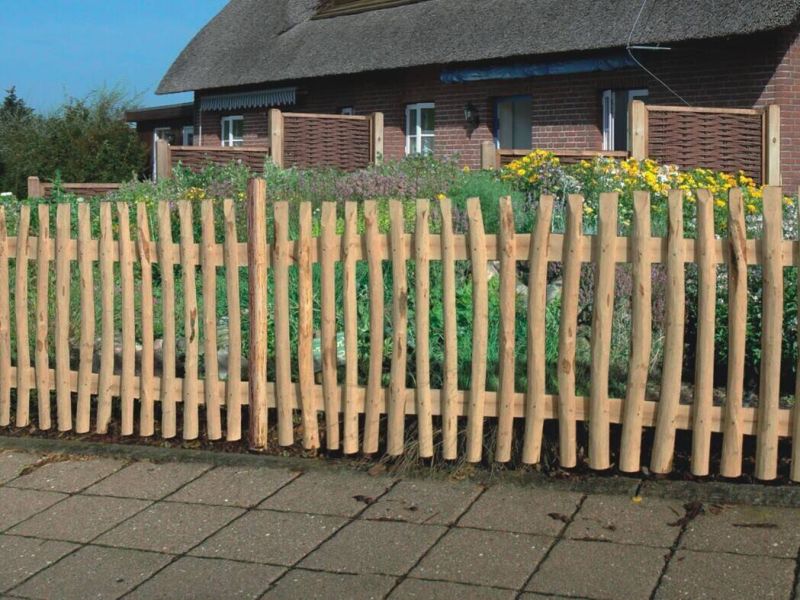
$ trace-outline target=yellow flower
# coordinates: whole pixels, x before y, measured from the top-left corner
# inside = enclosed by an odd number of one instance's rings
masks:
[[[721,207],[719,208],[724,208],[726,205],[725,201],[721,199],[717,199],[715,202],[716,206]]]
[[[444,193],[440,193],[436,195],[436,199],[441,202],[442,201],[444,201],[447,197]]]
[[[520,169],[517,170],[517,174],[520,176],[524,176],[526,175],[526,171],[525,170],[520,168]]]
[[[747,207],[746,207],[749,213],[753,214],[757,212],[757,208],[754,204],[750,203],[752,204],[748,204]]]
[[[790,207],[794,206],[794,203],[792,199],[793,198],[787,197],[784,198],[784,201],[785,205]]]
[[[468,165],[465,165],[463,168],[463,172],[465,173],[469,173],[471,169],[470,168]]]

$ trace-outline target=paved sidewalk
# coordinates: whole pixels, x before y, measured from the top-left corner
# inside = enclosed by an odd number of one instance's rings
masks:
[[[698,507],[648,496],[605,496],[501,484],[486,488],[473,484],[395,478],[323,469],[302,473],[279,469],[180,463],[153,464],[104,458],[57,460],[35,454],[7,451],[0,453],[0,596],[10,598],[166,598],[361,599],[535,599],[570,597],[601,599],[794,598],[800,541],[800,509],[707,505],[695,516]]]

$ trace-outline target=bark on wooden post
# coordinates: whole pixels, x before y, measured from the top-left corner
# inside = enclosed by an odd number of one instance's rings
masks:
[[[497,153],[494,141],[485,141],[481,143],[481,169],[489,169],[493,170],[498,168]]]
[[[376,112],[371,115],[371,162],[376,165],[380,165],[383,161],[384,149],[384,116],[382,112]]]
[[[28,176],[27,195],[28,198],[43,198],[43,190],[41,182],[39,178],[40,177],[33,176],[29,177]]]
[[[765,143],[764,150],[765,164],[764,168],[766,185],[775,186],[782,186],[781,177],[781,111],[779,105],[770,105],[766,108],[765,115]]]
[[[277,167],[284,167],[284,158],[283,154],[284,144],[284,121],[282,112],[278,109],[270,109],[268,114],[269,122],[270,150],[273,162]]]
[[[639,100],[632,101],[629,113],[629,146],[631,150],[631,157],[637,160],[643,160],[647,158],[648,144],[647,136],[648,130],[648,117],[647,108],[643,101]]]
[[[154,177],[156,181],[172,178],[171,150],[168,141],[160,139],[156,141],[156,160]]]

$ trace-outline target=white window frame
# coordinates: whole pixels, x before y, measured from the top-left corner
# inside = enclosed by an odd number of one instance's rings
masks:
[[[244,121],[244,117],[241,115],[231,115],[222,117],[221,122],[221,128],[220,132],[221,144],[224,147],[234,147],[243,145],[244,141],[244,132],[241,138],[235,138],[233,135],[233,123],[239,121]],[[229,134],[226,139],[225,135],[226,123],[230,123],[229,130]]]
[[[603,142],[603,151],[613,151],[616,145],[615,134],[616,124],[615,120],[616,110],[616,101],[615,92],[619,90],[608,89],[603,91],[602,100],[602,108],[603,120],[602,124]],[[630,105],[631,101],[638,98],[645,98],[649,96],[649,90],[641,88],[627,90],[627,104]]]
[[[182,128],[182,145],[187,146],[194,145],[189,142],[189,137],[194,137],[194,125],[189,125]]]
[[[168,141],[168,135],[172,133],[172,129],[169,127],[158,127],[153,129],[153,135],[154,143],[161,139]]]
[[[422,133],[422,123],[421,114],[423,109],[433,109],[435,118],[435,103],[431,102],[417,103],[406,105],[406,147],[405,149],[406,155],[415,154],[422,154],[422,143],[424,138],[430,138],[435,140],[435,133]],[[412,112],[416,112],[416,127],[414,132],[410,132],[411,124],[411,116]],[[412,139],[415,147],[412,149]]]

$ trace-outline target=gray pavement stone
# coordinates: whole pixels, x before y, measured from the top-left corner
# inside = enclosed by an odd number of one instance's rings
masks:
[[[454,523],[469,507],[482,490],[480,486],[470,484],[439,481],[418,481],[410,480],[399,482],[384,496],[366,510],[362,516],[368,519],[393,520],[409,522],[448,525]]]
[[[505,485],[498,485],[490,488],[480,497],[460,520],[457,525],[487,529],[557,536],[564,526],[563,518],[571,517],[582,497],[578,493]]]
[[[578,596],[600,600],[614,600],[622,598],[629,600],[645,600],[649,599],[658,582],[659,577],[663,569],[667,553],[665,549],[589,541],[562,540],[555,546],[527,586],[528,591],[568,596]]]
[[[474,586],[444,581],[434,581],[414,579],[409,577],[402,582],[389,597],[389,600],[512,600],[516,597],[516,591]]]
[[[5,487],[0,487],[0,525],[0,530],[4,530],[46,509],[66,497],[63,493],[46,492]]]
[[[85,543],[90,541],[105,531],[148,506],[148,501],[132,499],[83,496],[77,495],[68,498],[11,529],[9,533],[48,539]]]
[[[677,526],[670,526],[669,523],[675,523],[685,512],[680,502],[644,497],[637,504],[628,496],[598,496],[588,496],[581,508],[565,531],[565,536],[572,539],[598,540],[641,545],[656,546],[670,548],[680,534],[681,528]]]
[[[680,547],[687,549],[771,556],[792,558],[796,557],[800,546],[800,510],[789,508],[737,506],[706,507],[706,512],[689,522]]]
[[[346,521],[338,517],[269,511],[253,511],[224,528],[190,552],[191,555],[223,558],[288,566],[293,565],[313,550],[343,525]]]
[[[687,598],[692,600],[707,599],[727,600],[734,598],[753,598],[787,600],[792,596],[795,562],[791,560],[761,556],[749,556],[732,554],[699,552],[679,550],[671,560],[655,596],[656,600],[671,600],[681,598]]]
[[[174,501],[221,505],[238,506],[247,508],[255,506],[293,479],[299,475],[286,470],[265,468],[233,467],[217,467],[193,481],[167,498]]]
[[[314,471],[303,474],[261,504],[258,508],[351,517],[365,508],[365,502],[375,499],[385,492],[393,483],[393,479],[382,477],[373,477],[360,473]]]
[[[336,572],[384,574],[389,575],[405,575],[419,559],[436,541],[446,531],[444,527],[395,522],[367,521],[355,521],[344,528],[305,559],[299,566]]]
[[[49,566],[62,557],[78,547],[77,545],[59,541],[41,540],[5,535],[0,535],[0,588],[0,592],[10,589],[36,573]]]
[[[171,559],[166,555],[132,550],[86,546],[36,575],[20,586],[12,590],[11,594],[34,599],[85,600],[89,598],[101,600],[118,598],[149,577],[167,563]]]
[[[173,463],[155,464],[147,462],[137,462],[126,467],[88,488],[85,493],[90,494],[144,499],[149,500],[159,500],[172,493],[185,484],[211,468],[211,465],[187,463]]]
[[[76,458],[63,461],[54,462],[44,464],[31,472],[6,484],[10,486],[34,489],[72,493],[78,492],[122,468],[127,463],[119,460],[97,458],[89,459]]]
[[[184,598],[195,600],[219,600],[223,599],[254,600],[260,597],[273,581],[286,570],[280,567],[215,559],[191,557],[182,557],[165,568],[124,598],[128,600],[174,600]]]
[[[96,543],[114,546],[178,554],[186,552],[244,512],[242,509],[222,506],[210,506],[162,502],[152,506],[99,537]]]
[[[295,600],[299,598],[306,600],[323,600],[336,599],[359,600],[379,600],[385,597],[395,584],[395,578],[391,577],[367,574],[336,574],[298,569],[294,569],[285,575],[268,593],[263,596],[263,600]]]
[[[27,467],[35,463],[43,457],[40,455],[24,452],[12,451],[4,451],[0,453],[0,485],[19,476],[20,472]]]
[[[419,578],[445,580],[486,586],[518,589],[523,586],[554,541],[549,537],[507,532],[454,528],[437,543],[412,572],[412,576]]]

